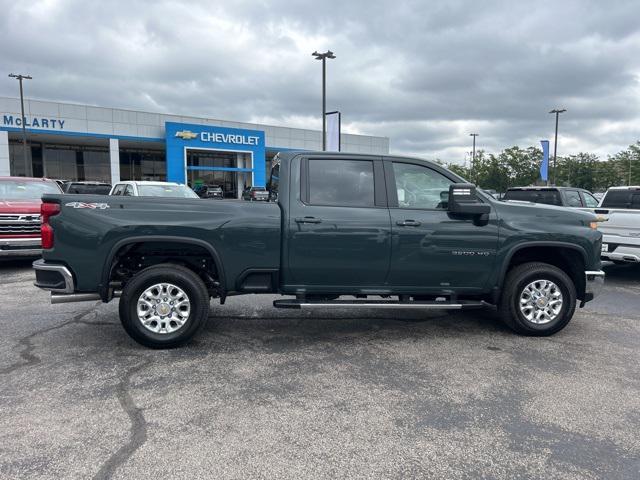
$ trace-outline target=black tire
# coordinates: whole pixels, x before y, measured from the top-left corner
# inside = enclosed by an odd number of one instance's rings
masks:
[[[574,283],[564,271],[552,265],[539,262],[531,262],[517,266],[509,272],[504,282],[504,288],[499,307],[499,314],[503,322],[518,334],[533,336],[548,336],[556,333],[564,328],[570,321],[575,311],[576,305],[576,291]],[[549,280],[556,284],[562,295],[562,306],[556,317],[548,323],[538,324],[529,321],[520,310],[519,306],[520,298],[525,288],[535,280]]]
[[[125,285],[119,303],[119,314],[122,325],[128,334],[137,342],[144,346],[155,349],[172,348],[182,345],[188,341],[203,327],[207,320],[209,312],[209,295],[205,284],[197,274],[183,266],[172,264],[162,264],[146,268],[138,273]],[[146,328],[138,318],[137,309],[138,300],[144,291],[159,283],[169,283],[181,289],[188,297],[190,308],[187,318],[183,325],[172,332],[162,333],[156,333]]]

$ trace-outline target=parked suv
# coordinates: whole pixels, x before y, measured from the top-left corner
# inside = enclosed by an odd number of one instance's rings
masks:
[[[194,192],[201,198],[212,199],[224,199],[224,192],[222,187],[218,185],[209,185],[203,184],[193,188]]]
[[[269,201],[269,194],[265,187],[246,187],[242,194],[242,199],[249,201]]]
[[[540,187],[533,186],[529,187],[514,187],[508,189],[501,200],[509,200],[526,201],[536,203],[577,208],[595,208],[599,202],[590,192],[584,189],[569,187]]]
[[[29,256],[36,256],[41,254],[41,196],[48,193],[58,194],[62,193],[57,183],[52,180],[37,178],[13,177],[0,177],[0,257]]]

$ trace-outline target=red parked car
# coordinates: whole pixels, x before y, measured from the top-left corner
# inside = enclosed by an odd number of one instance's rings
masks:
[[[0,177],[0,258],[23,256],[36,256],[41,254],[40,212],[41,198],[44,193],[62,193],[57,183],[53,180],[38,178],[14,177]]]

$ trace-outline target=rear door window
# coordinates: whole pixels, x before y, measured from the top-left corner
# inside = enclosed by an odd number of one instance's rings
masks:
[[[574,190],[569,190],[565,191],[565,197],[567,202],[567,206],[572,207],[583,207],[582,202],[579,191]]]
[[[373,162],[369,160],[344,160],[322,159],[308,159],[309,204],[314,205],[360,207],[375,207],[374,182],[374,171]]]

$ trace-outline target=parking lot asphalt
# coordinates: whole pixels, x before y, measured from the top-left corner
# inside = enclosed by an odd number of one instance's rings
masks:
[[[456,314],[388,311],[310,312],[277,310],[270,307],[274,296],[243,296],[229,299],[225,307],[213,302],[208,325],[190,346],[170,351],[150,351],[131,341],[119,324],[116,302],[49,305],[48,294],[31,286],[34,278],[29,261],[0,262],[0,412],[0,478],[271,478],[588,478],[640,478],[640,267],[607,265],[606,293],[579,311],[566,329],[550,338],[528,338],[514,335],[490,315],[477,312]]]

